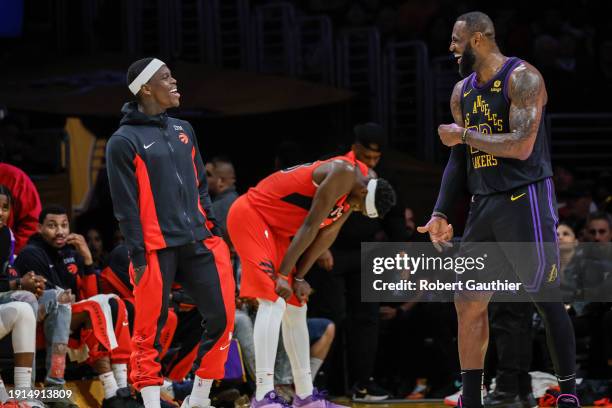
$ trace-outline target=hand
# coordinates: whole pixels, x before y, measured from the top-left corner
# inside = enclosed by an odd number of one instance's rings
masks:
[[[134,277],[133,277],[135,286],[136,284],[137,286],[139,282],[143,275],[146,270],[147,265],[143,265],[136,267],[136,266],[132,269],[134,269]]]
[[[312,293],[312,289],[308,282],[304,280],[300,281],[294,280],[293,289],[296,296],[302,304],[303,303],[307,302],[310,295]]]
[[[454,123],[452,124],[445,124],[439,125],[438,129],[438,133],[441,141],[445,146],[451,147],[458,144],[461,144],[461,138],[465,129]]]
[[[77,251],[84,259],[84,265],[88,266],[93,264],[93,258],[90,251],[85,239],[82,235],[71,233],[66,237],[66,243],[74,246]]]
[[[383,320],[392,320],[396,318],[398,313],[397,309],[392,307],[386,306],[381,306],[379,309],[380,318]]]
[[[334,263],[334,259],[332,254],[330,250],[328,248],[317,260],[317,265],[321,268],[327,271],[331,271],[333,269]]]
[[[453,245],[449,242],[453,237],[453,228],[451,224],[448,224],[447,220],[441,217],[436,216],[432,216],[426,225],[417,227],[417,231],[420,233],[428,233],[431,241],[436,249],[440,252],[442,251],[443,247],[449,247]]]
[[[30,271],[20,278],[20,285],[22,289],[30,292],[34,294],[38,297],[41,295],[45,288],[46,280],[45,278],[39,275],[37,275],[32,271]]]
[[[71,289],[68,289],[63,291],[58,295],[57,299],[59,303],[64,304],[71,304],[75,303],[76,299],[75,295],[71,293]]]
[[[293,292],[289,284],[288,280],[283,277],[277,277],[276,280],[276,284],[275,291],[278,295],[286,300],[290,298],[293,293]]]

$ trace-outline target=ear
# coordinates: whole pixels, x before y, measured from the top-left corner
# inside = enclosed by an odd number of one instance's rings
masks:
[[[152,93],[150,85],[146,84],[144,84],[141,86],[140,93],[141,97],[146,95],[147,96],[151,96]]]
[[[37,228],[37,232],[40,233],[41,233],[42,227],[43,225],[39,223]]]

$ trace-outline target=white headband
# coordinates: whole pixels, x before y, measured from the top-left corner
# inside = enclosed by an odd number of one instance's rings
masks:
[[[147,83],[151,78],[165,63],[158,59],[154,58],[150,62],[132,82],[128,86],[131,92],[135,95],[137,95],[143,85]]]
[[[377,179],[369,179],[367,186],[367,194],[365,200],[365,206],[368,217],[373,218],[378,218],[378,212],[375,205],[375,199],[376,189],[378,181]]]

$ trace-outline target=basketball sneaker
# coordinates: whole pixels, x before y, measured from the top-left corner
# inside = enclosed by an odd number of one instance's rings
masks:
[[[560,394],[557,398],[556,403],[556,407],[561,408],[572,408],[581,407],[578,397],[572,394]]]
[[[518,395],[495,390],[484,397],[483,402],[485,408],[523,408],[523,404],[520,399]]]
[[[303,399],[296,395],[294,396],[292,404],[293,408],[348,408],[348,407],[341,405],[333,403],[326,399],[327,395],[326,392],[317,390],[315,387],[311,395]]]
[[[270,391],[265,395],[263,399],[258,401],[254,395],[251,401],[250,408],[285,408],[292,407],[274,391]]]
[[[379,401],[384,400],[389,398],[389,393],[381,387],[375,382],[373,378],[371,378],[364,384],[356,383],[352,390],[352,399],[355,401]]]

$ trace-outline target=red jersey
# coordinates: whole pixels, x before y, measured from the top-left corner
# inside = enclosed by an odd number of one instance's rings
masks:
[[[340,160],[357,166],[364,176],[368,176],[368,169],[366,165],[354,159],[343,156],[338,156],[327,160],[303,164],[275,172],[261,181],[246,193],[247,198],[252,207],[261,215],[269,227],[273,229],[275,233],[289,237],[294,236],[302,224],[311,207],[312,201],[318,186],[313,179],[313,172],[321,165],[334,160]],[[345,194],[337,200],[326,219],[321,224],[321,228],[326,226],[338,219],[350,208],[346,200],[349,194]]]

